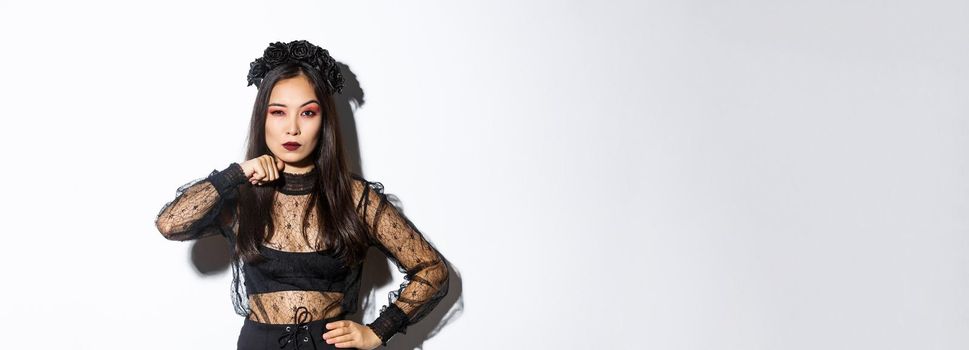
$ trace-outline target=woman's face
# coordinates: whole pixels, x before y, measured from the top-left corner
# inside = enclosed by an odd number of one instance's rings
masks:
[[[272,154],[286,163],[284,171],[291,173],[301,173],[311,170],[314,163],[310,156],[317,145],[317,139],[322,123],[321,106],[315,94],[313,87],[307,77],[301,74],[295,77],[277,81],[270,95],[266,119],[265,136],[268,147]]]

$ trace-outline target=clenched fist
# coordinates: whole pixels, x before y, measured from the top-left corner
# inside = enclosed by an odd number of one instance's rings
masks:
[[[280,173],[285,167],[285,163],[281,160],[273,156],[267,154],[246,161],[240,164],[249,182],[254,185],[261,185],[275,180],[280,177]]]

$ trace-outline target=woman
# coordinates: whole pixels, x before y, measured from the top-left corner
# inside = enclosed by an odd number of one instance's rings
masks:
[[[343,78],[337,65],[325,50],[303,40],[286,43],[274,42],[250,65],[249,82],[258,88],[251,120],[246,160],[179,187],[175,199],[164,206],[156,219],[157,229],[169,240],[185,241],[222,233],[233,246],[233,303],[238,313],[246,317],[238,339],[238,349],[301,348],[376,348],[426,315],[448,293],[448,262],[386,198],[381,183],[368,181],[348,171],[332,94],[342,92]],[[390,304],[382,308],[376,320],[366,326],[343,318],[356,311],[362,265],[368,246],[375,246],[389,257],[406,276],[406,281],[391,296]]]

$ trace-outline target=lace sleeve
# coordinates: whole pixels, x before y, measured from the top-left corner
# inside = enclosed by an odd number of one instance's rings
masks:
[[[246,177],[239,163],[232,163],[225,169],[221,171],[213,170],[207,177],[193,180],[177,188],[175,199],[165,204],[157,215],[155,222],[157,228],[164,237],[170,240],[181,241],[197,239],[219,233],[220,227],[228,223],[231,218],[232,210],[222,210],[227,207],[233,205],[238,194],[238,185],[246,183]]]
[[[369,228],[372,244],[384,253],[398,268],[401,273],[405,273],[404,281],[397,290],[391,292],[389,296],[389,304],[382,308],[378,317],[368,325],[381,339],[383,346],[396,333],[406,333],[406,328],[424,318],[440,301],[448,293],[448,262],[424,237],[414,225],[388,201],[380,183],[363,180],[367,185],[357,184],[363,193],[357,207],[362,208]]]

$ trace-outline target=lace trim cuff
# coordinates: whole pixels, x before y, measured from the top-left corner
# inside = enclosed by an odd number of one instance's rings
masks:
[[[237,186],[247,182],[247,180],[244,172],[239,164],[234,162],[222,171],[213,171],[207,178],[213,185],[222,198],[228,198],[232,197],[236,194]]]
[[[408,321],[408,317],[396,304],[392,303],[387,306],[373,322],[368,325],[381,340],[382,345],[386,347],[388,342],[392,336],[399,332],[406,333],[405,327]]]

